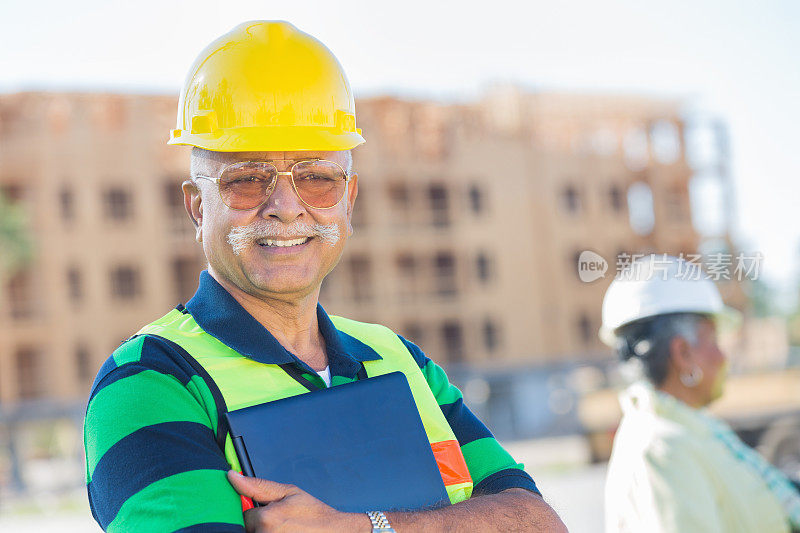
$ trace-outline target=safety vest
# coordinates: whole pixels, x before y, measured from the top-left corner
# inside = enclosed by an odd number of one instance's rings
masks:
[[[174,309],[161,318],[145,326],[137,333],[159,336],[175,343],[200,365],[213,382],[208,384],[210,389],[218,388],[224,400],[224,408],[230,411],[309,392],[307,388],[292,377],[280,365],[260,363],[245,357],[204,331],[189,313]],[[473,483],[457,439],[444,416],[419,367],[405,346],[396,334],[384,326],[358,322],[340,317],[329,316],[336,328],[372,348],[382,359],[363,363],[368,378],[398,371],[406,376],[451,503],[467,500],[471,495]],[[229,431],[224,437],[223,451],[231,468],[241,471]],[[218,413],[218,423],[223,420],[223,413]]]

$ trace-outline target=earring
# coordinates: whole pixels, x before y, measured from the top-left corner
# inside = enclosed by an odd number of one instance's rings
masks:
[[[681,383],[687,387],[693,388],[699,384],[703,377],[702,369],[698,366],[694,366],[689,374],[681,374],[679,378],[680,378]]]

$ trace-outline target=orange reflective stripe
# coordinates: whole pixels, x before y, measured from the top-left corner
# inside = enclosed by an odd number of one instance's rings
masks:
[[[255,508],[253,501],[251,498],[241,495],[240,496],[242,507],[242,511],[244,512],[251,509]]]
[[[433,451],[438,467],[445,485],[448,486],[456,484],[468,483],[472,482],[469,472],[459,445],[457,440],[438,441],[430,444]]]

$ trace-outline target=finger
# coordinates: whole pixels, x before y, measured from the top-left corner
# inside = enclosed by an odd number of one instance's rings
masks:
[[[280,500],[294,492],[295,487],[291,485],[283,484],[259,478],[244,476],[234,470],[230,470],[227,474],[228,480],[236,491],[241,495],[251,498],[260,503],[268,503]]]
[[[273,507],[276,505],[280,505],[280,503],[275,504],[270,504],[265,507],[260,507],[248,510],[243,513],[245,531],[248,533],[259,533],[279,530],[281,525],[286,526],[286,516]]]
[[[261,513],[266,511],[266,508],[254,508],[244,512],[243,516],[245,529],[246,533],[257,533],[262,526],[266,528],[266,516],[262,517]]]

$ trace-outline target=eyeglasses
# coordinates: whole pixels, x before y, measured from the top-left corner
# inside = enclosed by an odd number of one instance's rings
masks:
[[[217,184],[220,196],[224,204],[233,210],[250,210],[261,206],[268,200],[275,188],[278,176],[283,175],[290,176],[296,194],[306,206],[316,209],[329,209],[335,207],[344,196],[346,185],[351,176],[346,173],[340,165],[332,161],[321,159],[296,161],[287,172],[279,171],[271,161],[246,161],[234,163],[225,167],[217,178],[201,175],[195,177],[209,180]]]

